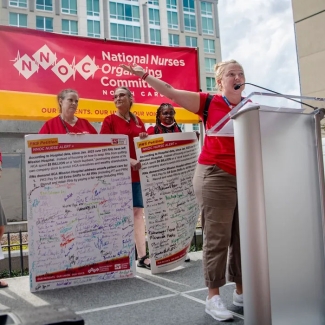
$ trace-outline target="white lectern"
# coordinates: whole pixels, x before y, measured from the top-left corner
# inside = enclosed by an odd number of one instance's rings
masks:
[[[313,100],[325,102],[324,98],[313,98],[301,96],[277,95],[266,93],[252,93],[229,113],[226,117],[206,133],[211,136],[235,136],[238,196],[241,242],[242,270],[244,293],[244,315],[246,325],[303,325],[307,324],[318,325],[325,325],[325,256],[324,171],[322,150],[320,121],[324,116],[324,109],[317,109],[311,113],[304,113],[300,110],[259,105],[254,103],[254,96],[289,97],[301,100]]]

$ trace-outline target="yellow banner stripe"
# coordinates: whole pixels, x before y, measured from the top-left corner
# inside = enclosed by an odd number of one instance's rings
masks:
[[[59,113],[56,96],[52,95],[32,93],[15,92],[9,91],[0,91],[0,119],[15,120],[47,120],[58,115]],[[107,101],[87,99],[80,98],[80,100],[76,115],[91,122],[102,122],[106,116],[112,114],[116,111],[114,103],[111,101]],[[153,105],[138,104],[134,103],[132,107],[131,111],[141,119],[145,123],[155,123],[156,119],[156,111],[159,106]],[[198,123],[199,119],[198,116],[182,108],[175,107],[177,123]]]

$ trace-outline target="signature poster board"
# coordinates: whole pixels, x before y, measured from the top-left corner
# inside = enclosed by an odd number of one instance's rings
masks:
[[[199,208],[193,190],[192,180],[197,161],[199,150],[197,138],[194,132],[178,133],[152,135],[143,140],[135,139],[137,158],[141,163],[140,175],[146,222],[146,226],[151,264],[151,270],[153,274],[167,271],[177,267],[183,263],[190,245],[196,226],[199,214]]]
[[[116,279],[128,278],[135,276],[134,232],[131,179],[128,143],[127,136],[121,135],[27,135],[25,140],[27,201],[28,218],[30,288],[32,292]]]

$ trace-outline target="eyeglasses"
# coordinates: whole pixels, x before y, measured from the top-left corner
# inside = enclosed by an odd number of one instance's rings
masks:
[[[123,98],[128,94],[124,93],[119,93],[121,94],[114,95],[113,99],[122,98]]]
[[[174,116],[175,114],[175,112],[173,111],[171,112],[162,112],[161,115],[168,116],[166,115]]]

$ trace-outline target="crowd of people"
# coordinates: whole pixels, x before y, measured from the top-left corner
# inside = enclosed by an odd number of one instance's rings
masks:
[[[243,289],[242,284],[237,193],[234,139],[230,137],[204,137],[204,141],[193,179],[193,187],[201,213],[201,222],[204,235],[203,252],[203,266],[205,282],[208,289],[205,311],[215,319],[220,321],[232,319],[233,315],[226,307],[220,295],[219,288],[226,284],[226,269],[228,264],[228,281],[235,282],[236,287],[233,293],[233,304],[237,306],[243,306]],[[114,90],[114,101],[116,112],[106,117],[102,123],[100,134],[124,134],[128,136],[131,168],[135,241],[138,257],[138,267],[150,269],[150,260],[146,254],[145,227],[143,216],[143,203],[139,173],[142,164],[136,159],[135,148],[133,138],[137,137],[144,138],[152,134],[182,132],[175,119],[175,108],[169,103],[162,103],[156,112],[156,124],[146,129],[141,119],[131,112],[132,105],[134,101],[131,91],[125,87],[120,87]],[[204,92],[193,92],[180,89],[176,89],[169,84],[149,74],[140,65],[120,65],[124,70],[144,80],[157,92],[189,111],[198,115],[205,124],[206,129],[210,128],[226,115],[236,105],[242,100],[242,91],[244,87],[234,87],[245,83],[245,75],[242,67],[235,59],[219,63],[215,67],[215,79],[219,93],[214,95],[207,109],[206,102],[209,94]],[[39,132],[41,134],[97,134],[95,129],[87,120],[74,116],[78,105],[79,97],[77,91],[70,89],[66,89],[58,94],[58,102],[60,110],[60,115],[51,119],[45,123]],[[6,223],[2,208],[0,209],[1,225]]]

